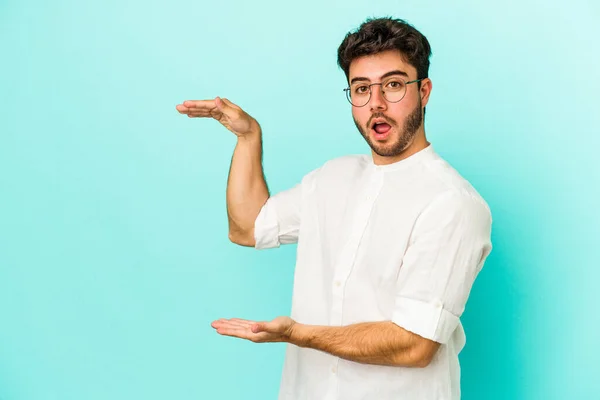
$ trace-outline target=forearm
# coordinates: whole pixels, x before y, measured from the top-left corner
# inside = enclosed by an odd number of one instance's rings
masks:
[[[437,349],[437,344],[422,338],[405,330],[391,322],[372,322],[355,324],[341,327],[317,326],[296,323],[289,342],[301,347],[305,347],[326,352],[341,358],[361,363],[393,366],[422,367],[428,365],[434,352],[433,348]]]
[[[239,138],[233,153],[226,190],[227,209],[229,224],[229,235],[232,240],[247,245],[253,245],[252,235],[255,220],[259,213],[261,208],[269,197],[268,187],[267,187],[262,166],[262,139],[260,129],[257,124],[257,129],[252,133]]]

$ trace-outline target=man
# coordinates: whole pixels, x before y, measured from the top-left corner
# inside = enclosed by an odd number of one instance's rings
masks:
[[[238,319],[213,321],[216,332],[257,342],[288,342],[279,399],[419,399],[459,399],[460,373],[458,354],[466,342],[460,319],[474,281],[491,249],[491,213],[485,201],[464,178],[436,153],[424,134],[424,113],[433,87],[428,72],[431,49],[425,37],[405,21],[386,18],[365,21],[357,31],[347,35],[338,49],[338,62],[348,81],[347,95],[355,124],[371,149],[371,155],[352,155],[333,159],[307,174],[295,187],[271,196],[263,177],[261,129],[257,121],[227,99],[186,101],[176,109],[190,117],[213,117],[237,136],[226,193],[230,240],[236,244],[263,249],[298,242],[291,316],[261,322]]]

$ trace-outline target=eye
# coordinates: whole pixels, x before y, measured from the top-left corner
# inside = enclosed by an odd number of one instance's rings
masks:
[[[391,89],[397,89],[395,90],[402,88],[403,85],[402,82],[398,81],[389,81],[386,86]]]
[[[368,86],[362,85],[364,86],[359,86],[354,89],[354,92],[357,94],[364,94],[368,92]]]

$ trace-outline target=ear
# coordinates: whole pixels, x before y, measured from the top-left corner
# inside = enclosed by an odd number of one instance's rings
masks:
[[[432,87],[432,83],[431,79],[427,78],[425,78],[419,83],[421,83],[420,90],[419,88],[419,93],[421,97],[421,102],[423,109],[427,104],[431,93]]]

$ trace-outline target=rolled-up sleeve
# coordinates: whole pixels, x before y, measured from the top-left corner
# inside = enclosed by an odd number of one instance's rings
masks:
[[[316,169],[304,176],[300,183],[287,190],[278,193],[270,197],[261,209],[255,221],[254,228],[255,249],[265,249],[278,247],[283,244],[288,244],[297,243],[300,229],[303,199],[306,193],[314,187],[317,173],[320,169]]]
[[[443,344],[447,342],[458,325],[473,284],[492,248],[491,239],[492,218],[488,206],[481,198],[470,192],[460,191],[452,191],[439,196],[423,211],[417,220],[399,273],[395,303],[392,321],[401,327],[426,338]]]

